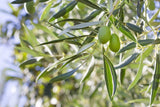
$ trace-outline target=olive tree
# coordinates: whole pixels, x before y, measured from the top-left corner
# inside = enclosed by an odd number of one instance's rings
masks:
[[[21,30],[19,30],[19,34],[20,44],[14,49],[18,52],[20,51],[28,54],[21,62],[20,67],[24,72],[27,68],[34,75],[32,80],[35,81],[38,87],[42,86],[42,83],[46,85],[45,89],[49,92],[53,89],[52,94],[59,102],[61,104],[66,106],[118,106],[136,106],[137,103],[148,105],[159,104],[158,88],[160,77],[160,62],[159,45],[160,41],[158,37],[160,25],[159,18],[159,0],[68,0],[64,1],[60,0],[15,0],[12,2],[13,8],[16,3],[23,7],[27,14],[21,22]]]

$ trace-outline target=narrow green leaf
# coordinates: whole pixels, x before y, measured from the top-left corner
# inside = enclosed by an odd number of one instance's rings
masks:
[[[89,22],[78,24],[74,26],[69,27],[63,30],[59,35],[65,34],[66,33],[70,31],[71,30],[76,30],[84,28],[91,26],[92,26],[103,23],[102,21],[97,21],[95,22]]]
[[[160,8],[151,18],[149,21],[149,22],[151,25],[153,21],[157,18],[160,11]]]
[[[53,78],[49,81],[50,83],[53,82],[59,81],[67,79],[73,75],[80,67],[81,66],[78,67],[75,69],[66,73],[59,75],[58,76]]]
[[[30,22],[38,29],[40,29],[49,34],[53,36],[55,36],[55,34],[49,29],[43,25],[32,23],[34,22]]]
[[[153,45],[149,46],[142,54],[142,60],[144,60],[148,55],[149,57],[149,55],[152,51],[154,47]],[[136,62],[139,62],[141,58],[141,56],[138,56],[137,60],[136,58]]]
[[[93,98],[96,93],[98,90],[98,89],[102,84],[102,82],[98,83],[96,87],[93,91],[90,96],[90,98]]]
[[[100,14],[102,10],[96,10],[94,11],[88,16],[83,20],[88,21],[89,21],[93,19],[98,15]]]
[[[75,23],[84,22],[88,22],[86,20],[82,19],[63,19],[65,20],[61,20],[54,23],[55,24],[63,22],[71,21]]]
[[[153,26],[159,26],[160,24],[160,22],[151,22],[150,25]]]
[[[131,100],[126,103],[148,103],[149,101],[149,99],[133,99],[135,100]]]
[[[54,0],[50,1],[46,7],[44,9],[40,17],[40,21],[44,20],[48,15],[53,3],[53,1]]]
[[[110,99],[112,100],[113,88],[112,76],[110,68],[108,64],[105,59],[106,58],[103,58],[104,62],[104,73],[106,85],[108,93]]]
[[[120,49],[118,53],[121,53],[126,51],[130,49],[132,49],[136,47],[136,43],[135,42],[131,42],[133,43],[130,43],[122,48],[123,49]],[[144,40],[138,40],[138,43],[143,46],[144,46],[154,43],[154,39],[146,39]]]
[[[70,11],[76,6],[77,2],[78,1],[74,0],[71,2],[63,8],[61,9],[56,13],[49,19],[49,22],[51,22],[60,17],[63,16]]]
[[[91,47],[96,43],[94,42],[90,42],[92,43],[87,43],[89,44],[84,45],[78,50],[77,54],[81,53],[82,52],[83,52]]]
[[[24,67],[26,65],[32,64],[38,61],[37,60],[36,58],[32,58],[32,59],[27,60],[23,62],[18,66],[20,67]]]
[[[129,85],[128,90],[129,90],[135,86],[141,77],[142,76],[143,62],[142,55],[141,53],[141,58],[140,62],[136,76],[131,84]]]
[[[56,65],[54,64],[56,63],[52,64],[52,66],[50,65],[47,67],[42,71],[40,73],[37,77],[36,80],[37,83],[39,79],[47,75],[45,74],[48,74],[48,69],[54,65]],[[53,71],[53,68],[52,69]]]
[[[119,28],[120,31],[126,36],[133,41],[136,42],[136,38],[135,38],[133,34],[132,36],[132,34],[125,26],[121,25]]]
[[[20,47],[15,47],[15,49],[25,52],[34,56],[40,56],[38,52],[35,51],[28,48],[22,47],[24,48]]]
[[[80,24],[73,26],[69,27],[68,29],[74,30],[84,28],[91,26],[98,25],[96,24],[101,24],[103,22],[101,21],[98,21],[94,22],[88,22]]]
[[[38,42],[35,35],[34,34],[31,30],[30,31],[24,23],[23,25],[26,35],[28,42],[31,43],[32,46],[34,46],[38,45]]]
[[[39,0],[39,2],[45,2],[50,0]]]
[[[127,69],[121,69],[120,74],[120,80],[121,84],[123,84],[125,76],[126,70]]]
[[[104,68],[104,72],[105,80],[108,92],[109,97],[112,101],[112,99],[115,93],[117,86],[117,78],[115,70],[112,63],[111,62],[103,53]]]
[[[58,72],[62,70],[66,65],[77,59],[80,60],[80,59],[85,57],[87,55],[77,54],[77,57],[73,57],[71,58],[66,62],[59,68]],[[61,62],[61,61],[60,60],[60,62]]]
[[[89,35],[86,35],[82,36],[72,37],[60,39],[47,42],[39,44],[40,45],[45,45],[50,44],[57,43],[69,40],[79,39],[80,38],[87,37]]]
[[[140,0],[138,0],[137,3],[137,15],[140,19],[141,17],[141,13],[142,15],[141,11],[142,5],[143,7],[144,2]]]
[[[124,9],[122,8],[120,8],[119,16],[120,18],[119,19],[122,23],[124,20],[124,11],[123,13]]]
[[[88,79],[89,77],[93,71],[95,66],[95,65],[94,61],[95,63],[94,58],[92,55],[92,58],[86,72],[82,78],[83,79],[79,82],[81,83],[85,81],[86,81],[87,77]]]
[[[94,3],[93,3],[88,0],[77,0],[80,2],[86,5],[95,9],[101,10],[101,8]]]
[[[98,31],[99,27],[96,27],[95,30],[94,30],[88,35],[91,35],[87,37],[82,44],[84,45],[88,43],[92,42],[97,34],[96,32]]]
[[[154,44],[160,44],[160,39],[156,39],[153,43]]]
[[[139,53],[135,53],[133,54],[127,58],[122,62],[114,67],[116,69],[118,69],[124,67],[129,64],[138,57]]]
[[[158,89],[160,78],[160,54],[156,54],[156,63],[155,72],[153,78],[152,89],[151,93],[150,104],[152,104],[156,96]]]
[[[143,29],[142,29],[136,25],[130,23],[126,23],[126,25],[128,28],[136,33],[137,33],[141,34],[143,31]]]
[[[83,53],[83,54],[77,54],[70,57],[68,57],[67,58],[66,57],[64,59],[62,59],[57,62],[56,62],[51,65],[50,65],[44,69],[38,76],[36,79],[37,82],[41,77],[43,77],[53,71],[53,70],[55,70],[54,72],[56,72],[57,71],[57,68],[56,68],[57,65],[62,63],[63,62],[69,60],[68,62],[67,61],[65,65],[68,64],[70,62],[78,58],[86,56],[86,55],[89,55],[87,53]],[[63,65],[61,68],[64,67]],[[55,69],[56,69],[56,70]]]
[[[27,2],[34,1],[32,0],[15,0],[10,3],[15,4],[21,4]]]
[[[105,56],[105,59],[109,65],[109,66],[111,70],[113,82],[113,87],[114,85],[113,90],[113,94],[114,96],[117,86],[117,76],[115,70],[115,69],[112,63],[108,58],[109,57]]]

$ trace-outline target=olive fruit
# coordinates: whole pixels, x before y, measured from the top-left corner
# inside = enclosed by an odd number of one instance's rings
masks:
[[[119,38],[116,34],[112,34],[109,45],[110,50],[114,52],[118,52],[118,51],[120,48],[120,42]]]
[[[35,11],[34,3],[35,2],[32,1],[24,3],[24,5],[25,11],[29,14],[33,14]]]
[[[100,42],[100,43],[104,44],[108,42],[111,38],[111,34],[110,27],[104,26],[103,26],[99,28],[98,37],[98,38]]]

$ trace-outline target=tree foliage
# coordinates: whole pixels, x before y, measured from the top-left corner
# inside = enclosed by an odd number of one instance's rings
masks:
[[[123,107],[134,106],[138,103],[142,103],[146,105],[159,104],[158,87],[160,78],[159,75],[159,34],[160,24],[158,15],[160,10],[156,5],[159,1],[155,0],[98,0],[68,0],[64,1],[60,0],[38,0],[34,1],[30,0],[14,0],[11,4],[20,4],[17,10],[10,4],[14,16],[18,18],[21,16],[20,20],[19,29],[13,29],[13,36],[17,31],[21,43],[15,47],[16,59],[20,64],[21,69],[25,71],[26,70],[32,74],[32,83],[36,81],[37,93],[38,91],[37,99],[46,95],[51,99],[56,98],[59,102],[55,104],[64,104],[67,106],[91,106],[99,107],[108,106]],[[99,29],[103,26],[108,26],[112,34],[118,35],[120,39],[120,50],[117,52],[113,52],[109,47],[109,42],[102,44],[99,40],[98,35]],[[23,10],[23,5],[26,12],[24,17],[19,10]],[[18,58],[18,54],[22,54],[23,58]],[[44,92],[41,93],[42,89]]]

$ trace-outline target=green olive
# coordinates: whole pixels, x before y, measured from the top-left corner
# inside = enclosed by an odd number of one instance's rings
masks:
[[[103,26],[99,28],[98,37],[98,38],[100,42],[100,43],[104,44],[108,42],[111,38],[111,34],[110,27],[104,26]]]
[[[27,1],[24,5],[24,7],[27,13],[29,14],[33,14],[35,11],[34,2],[32,1],[28,2]]]
[[[114,52],[118,52],[118,51],[120,48],[120,42],[119,38],[116,34],[112,34],[109,45],[110,50]]]

